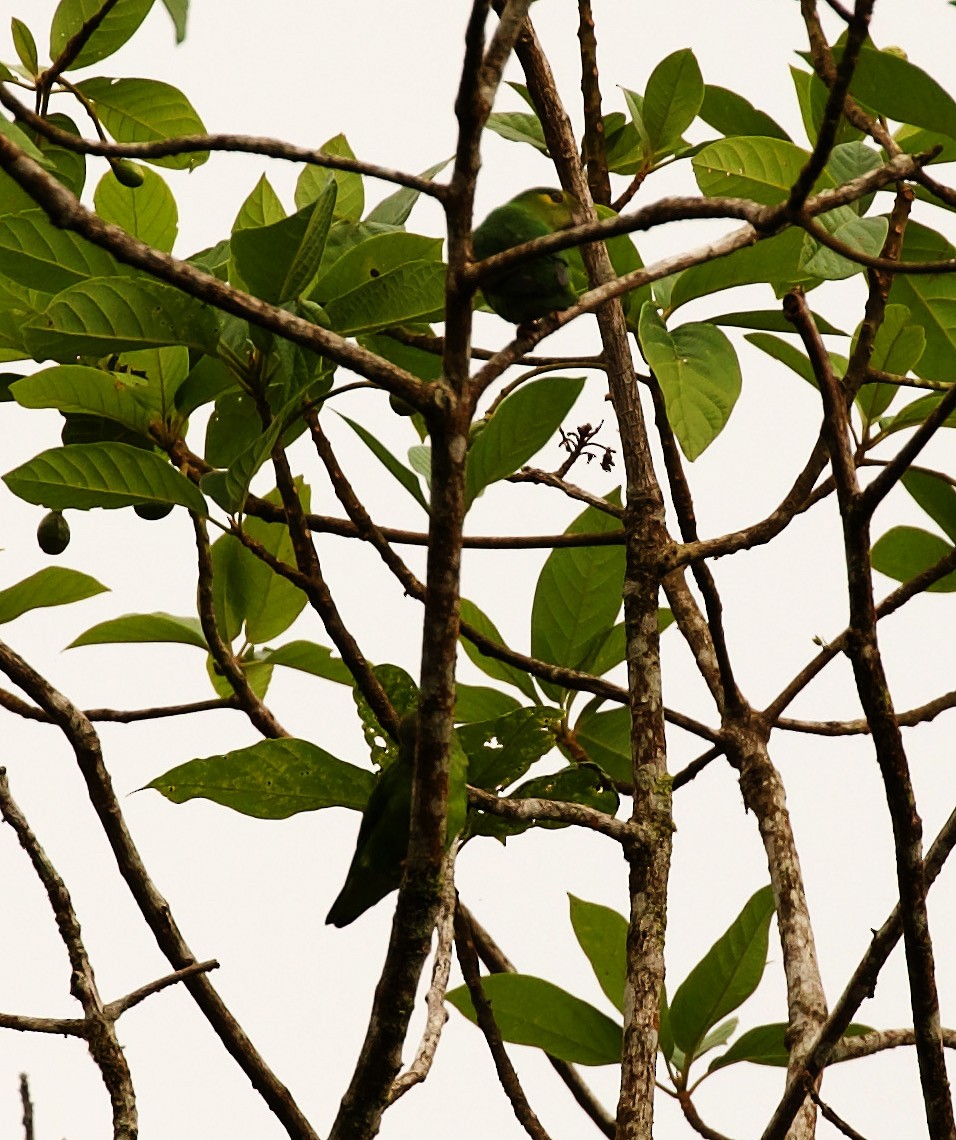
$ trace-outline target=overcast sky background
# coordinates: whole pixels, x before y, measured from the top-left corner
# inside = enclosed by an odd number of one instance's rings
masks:
[[[235,711],[134,726],[102,726],[104,750],[136,842],[197,957],[221,960],[214,982],[321,1135],[326,1132],[358,1053],[389,930],[390,901],[341,932],[322,924],[349,861],[359,816],[337,809],[268,824],[198,800],[179,808],[139,788],[175,763],[252,743],[257,734]],[[456,93],[467,2],[229,3],[193,1],[186,43],[176,48],[166,11],[158,4],[133,42],[88,74],[148,76],[182,87],[211,131],[239,131],[314,146],[343,130],[360,158],[417,172],[454,152]],[[70,608],[26,614],[1,634],[80,706],[134,707],[210,696],[201,652],[184,647],[61,648],[97,621],[126,612],[194,613],[194,547],[185,512],[150,525],[132,512],[71,512],[73,542],[59,563],[94,574],[113,591]],[[867,741],[831,742],[776,733],[771,750],[787,786],[829,999],[833,1002],[895,898],[892,846],[879,775]],[[804,140],[788,70],[807,43],[794,0],[676,0],[658,5],[594,1],[606,110],[625,110],[617,85],[643,90],[653,65],[677,48],[693,47],[706,81],[736,89]],[[468,846],[459,861],[460,893],[522,970],[546,977],[610,1012],[570,931],[566,892],[626,911],[626,868],[612,843],[566,830]],[[102,993],[108,1001],[168,971],[115,869],[68,750],[55,730],[4,717],[1,756],[18,800],[72,892]],[[833,500],[800,518],[774,544],[715,564],[739,683],[753,705],[766,703],[846,621],[839,521]],[[118,1024],[137,1086],[143,1137],[208,1136],[269,1140],[283,1133],[181,990],[151,998]],[[818,433],[817,393],[743,343],[744,390],[728,429],[690,469],[701,535],[717,535],[765,516],[788,488]],[[768,875],[754,819],[744,814],[734,774],[720,761],[678,794],[667,957],[671,992]],[[66,957],[44,896],[8,828],[0,831],[0,1010],[75,1016]],[[19,1136],[18,1072],[29,1072],[36,1108],[36,1140],[99,1140],[110,1133],[108,1099],[81,1042],[0,1034],[0,1136]],[[432,1077],[384,1116],[385,1140],[436,1136],[446,1126],[464,1140],[523,1135],[500,1092],[481,1035],[452,1011]],[[417,669],[419,610],[357,545],[326,537],[320,547],[332,586],[368,657]],[[823,1095],[867,1137],[914,1136],[925,1133],[914,1053],[904,1049],[829,1072]],[[219,155],[190,175],[168,173],[181,210],[177,253],[185,256],[226,236],[241,203],[264,170],[288,206],[298,168],[245,156]],[[952,687],[956,656],[951,598],[930,594],[880,628],[898,709],[908,708]],[[356,763],[367,762],[348,690],[277,671],[267,700],[285,727]],[[531,596],[544,553],[465,554],[464,592],[492,615],[510,644],[526,650]],[[877,45],[898,44],[943,84],[951,72],[956,13],[941,0],[881,1],[872,30]],[[697,1104],[707,1124],[736,1137],[757,1135],[783,1088],[783,1071],[737,1066],[704,1083]],[[905,735],[928,841],[956,800],[952,715]],[[553,490],[507,486],[487,492],[468,517],[469,533],[560,531],[578,511]],[[377,522],[422,529],[423,514],[332,415],[328,428]],[[555,183],[544,158],[488,134],[478,194],[478,216],[528,185]],[[596,1134],[539,1054],[512,1050],[532,1103],[555,1140]],[[579,121],[576,4],[545,0],[532,10],[572,115]],[[930,896],[944,1025],[956,1023],[956,875],[947,868]],[[3,492],[1,586],[49,565],[32,536],[42,512]],[[666,702],[713,725],[715,714],[676,631],[664,637]],[[838,660],[787,710],[792,716],[849,718],[859,715],[848,664]],[[4,472],[57,441],[58,415],[20,414],[4,405]],[[901,948],[858,1018],[879,1028],[910,1021]],[[339,404],[401,452],[417,441],[409,425],[385,414],[383,398],[362,391]],[[775,929],[765,982],[741,1012],[741,1029],[786,1018]],[[645,262],[701,242],[731,226],[682,223],[638,238]],[[859,277],[814,295],[814,305],[845,329],[856,321],[865,288]],[[768,289],[726,294],[688,306],[679,320],[774,303]],[[571,424],[606,420],[603,439],[616,444],[601,377],[591,374]],[[4,9],[28,22],[44,52],[53,2],[23,0]],[[875,534],[902,520],[932,527],[900,490],[879,510]],[[547,342],[547,351],[593,352],[595,333],[583,320]],[[694,187],[688,163],[647,182],[639,201]],[[306,450],[299,450],[318,512],[341,514]],[[672,1103],[659,1097],[659,1138],[691,1135]],[[496,316],[478,316],[475,342],[494,348],[511,332]],[[606,494],[621,477],[590,467],[572,476],[593,491]],[[408,225],[419,232],[442,233],[440,212],[421,202]],[[617,1069],[584,1070],[613,1111]],[[679,732],[672,739],[674,772],[702,749]],[[287,636],[327,641],[308,610]],[[953,445],[949,434],[935,441],[928,457],[953,470]],[[503,90],[498,109],[521,109],[517,96]],[[562,455],[553,445],[538,460],[556,468]],[[391,191],[366,183],[370,203]],[[16,58],[5,30],[0,59]],[[90,162],[88,198],[102,170]],[[465,662],[463,679],[481,677]]]

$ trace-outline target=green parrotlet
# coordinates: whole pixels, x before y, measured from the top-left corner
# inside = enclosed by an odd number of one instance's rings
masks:
[[[345,881],[326,918],[326,923],[339,927],[347,926],[376,903],[399,887],[408,848],[413,769],[417,737],[417,713],[403,717],[400,725],[397,758],[378,776],[365,807],[353,857]],[[457,739],[453,737],[450,761],[450,778],[446,847],[450,845],[464,827],[467,810],[466,784],[467,758]]]
[[[577,294],[571,283],[568,250],[540,256],[499,274],[494,275],[482,281],[482,293],[489,306],[503,318],[518,325],[525,325],[553,311],[566,308],[575,302]],[[482,259],[537,238],[574,225],[571,211],[577,200],[564,190],[538,187],[527,190],[491,212],[473,233],[473,250],[476,258]]]

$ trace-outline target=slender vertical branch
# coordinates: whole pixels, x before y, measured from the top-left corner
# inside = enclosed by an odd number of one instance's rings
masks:
[[[905,946],[918,1059],[927,1121],[931,1135],[942,1139],[956,1137],[956,1127],[942,1043],[934,957],[928,919],[922,857],[922,828],[901,733],[880,654],[870,560],[870,514],[858,484],[849,438],[845,396],[831,368],[819,334],[803,295],[796,291],[785,298],[785,312],[800,333],[821,389],[825,418],[825,432],[836,481],[843,525],[850,613],[848,648],[861,704],[870,727],[892,823]]]

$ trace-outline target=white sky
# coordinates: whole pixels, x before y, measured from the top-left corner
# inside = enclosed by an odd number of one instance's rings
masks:
[[[237,713],[222,712],[144,726],[103,726],[103,745],[135,839],[197,956],[221,959],[215,984],[322,1135],[330,1122],[358,1051],[391,917],[386,902],[342,932],[322,925],[349,859],[359,816],[339,809],[265,824],[200,801],[177,808],[139,787],[175,763],[251,743],[256,735]],[[312,146],[343,130],[361,158],[418,171],[453,152],[453,107],[468,3],[424,0],[416,4],[194,2],[186,44],[176,49],[167,15],[158,3],[137,39],[90,74],[151,76],[181,86],[211,129],[270,135]],[[80,706],[134,707],[208,696],[202,654],[188,648],[60,649],[96,621],[127,612],[194,613],[193,545],[183,511],[156,525],[101,511],[72,515],[73,541],[60,563],[94,574],[113,592],[60,611],[26,614],[1,634]],[[834,1000],[893,901],[894,877],[888,819],[870,746],[775,734],[771,749],[787,785],[828,996]],[[606,109],[625,109],[615,85],[642,90],[653,65],[676,48],[693,47],[706,81],[737,89],[801,139],[800,121],[787,70],[806,40],[793,2],[677,0],[658,5],[595,2]],[[567,920],[566,891],[625,910],[626,868],[611,843],[563,831],[467,847],[460,862],[460,892],[520,968],[547,978],[606,1008]],[[67,749],[52,728],[23,725],[7,715],[0,757],[19,801],[73,894],[102,993],[111,999],[168,970],[114,869]],[[799,520],[773,546],[723,560],[714,566],[741,688],[756,706],[772,697],[814,653],[813,637],[838,634],[846,614],[838,519],[831,502]],[[184,994],[177,990],[149,1000],[119,1022],[139,1097],[142,1135],[270,1140],[283,1134]],[[778,502],[816,436],[819,414],[815,392],[744,345],[744,391],[729,428],[690,470],[702,535],[718,534],[761,517]],[[720,762],[678,795],[667,970],[671,991],[768,875],[753,818],[744,814],[733,773]],[[109,1133],[109,1105],[95,1069],[79,1042],[0,1034],[0,1136],[19,1136],[18,1072],[31,1075],[38,1139],[98,1140]],[[0,831],[0,1010],[74,1016],[66,959],[42,894],[8,828]],[[385,1115],[385,1140],[435,1135],[449,1126],[462,1140],[523,1135],[501,1095],[481,1035],[452,1012],[432,1078]],[[330,537],[320,546],[332,584],[370,659],[416,666],[418,608],[387,581],[373,555]],[[924,1134],[914,1053],[900,1051],[840,1068],[825,1079],[824,1096],[866,1136]],[[264,169],[288,204],[297,170],[255,158],[222,155],[188,176],[171,175],[181,212],[177,253],[188,254],[227,235],[238,207]],[[956,659],[950,599],[921,597],[880,631],[899,709],[951,688]],[[277,672],[268,701],[288,729],[360,764],[365,754],[347,691]],[[463,591],[490,612],[511,644],[526,649],[530,601],[543,554],[466,554]],[[956,13],[940,0],[881,1],[873,28],[877,44],[897,43],[942,83],[950,73]],[[783,1087],[783,1071],[738,1066],[704,1084],[698,1106],[709,1125],[736,1137],[756,1135]],[[906,734],[927,838],[933,837],[956,799],[952,717]],[[563,528],[578,511],[551,491],[523,486],[488,492],[469,516],[469,532],[490,533],[509,524],[544,532]],[[532,1103],[555,1140],[587,1135],[591,1127],[542,1058],[529,1049],[512,1050]],[[554,182],[543,158],[488,135],[478,196],[479,215],[527,185]],[[421,511],[330,418],[350,474],[380,522],[421,527]],[[956,1023],[956,879],[946,870],[930,897],[944,1023]],[[577,94],[576,4],[545,0],[532,10],[569,105]],[[48,564],[33,542],[40,511],[4,494],[2,586]],[[664,638],[667,703],[714,724],[713,710],[675,631]],[[848,664],[837,662],[788,711],[797,717],[857,716]],[[58,419],[4,409],[4,472],[56,441]],[[878,1027],[905,1025],[908,1014],[900,949],[858,1019]],[[786,1017],[774,931],[765,983],[741,1012],[741,1029]],[[343,406],[400,450],[415,442],[409,426],[381,416],[381,401],[360,393]],[[859,278],[814,296],[814,304],[839,325],[852,326],[864,291]],[[638,239],[646,262],[724,229],[683,224]],[[695,303],[680,319],[773,303],[768,291]],[[43,52],[53,2],[25,0],[4,7],[30,24]],[[609,418],[602,382],[591,375],[572,422]],[[900,491],[879,511],[876,534],[901,520],[929,526]],[[641,201],[692,185],[687,167],[647,182]],[[691,1134],[666,1098],[660,1097],[658,1137]],[[575,325],[546,348],[589,351],[594,332]],[[585,1071],[610,1109],[616,1101],[616,1069]],[[478,322],[477,343],[502,345],[510,331],[495,317]],[[427,202],[413,213],[409,228],[439,234],[441,217]],[[313,464],[314,509],[339,513]],[[573,475],[602,494],[615,480],[590,467]],[[700,751],[688,737],[676,736],[674,771]],[[307,612],[288,636],[326,639]],[[940,438],[929,454],[952,468],[952,438]],[[500,109],[519,109],[518,97],[503,92]],[[558,466],[553,447],[540,456],[541,466]],[[6,32],[0,58],[15,59]]]

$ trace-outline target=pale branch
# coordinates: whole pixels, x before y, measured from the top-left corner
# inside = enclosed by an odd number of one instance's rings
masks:
[[[417,407],[422,403],[424,386],[418,378],[340,336],[226,284],[214,276],[152,247],[86,209],[70,191],[21,150],[8,136],[0,134],[0,165],[42,208],[55,226],[76,232],[93,244],[108,251],[120,261],[138,268],[185,293],[331,359]]]
[[[194,965],[197,961],[176,924],[169,903],[156,888],[145,867],[130,834],[103,758],[97,733],[85,715],[5,643],[0,640],[0,669],[49,715],[63,733],[73,751],[91,803],[113,853],[118,868],[162,952],[176,971]],[[185,977],[183,983],[225,1046],[292,1140],[317,1140],[316,1134],[287,1089],[266,1064],[218,994],[206,973]]]
[[[450,753],[456,696],[455,669],[460,617],[460,570],[463,524],[466,510],[465,485],[467,441],[475,400],[467,390],[473,290],[461,273],[470,255],[471,220],[481,132],[530,0],[509,0],[487,50],[483,50],[487,0],[474,0],[466,34],[466,49],[456,105],[458,132],[454,172],[444,200],[448,259],[445,299],[446,341],[440,392],[421,408],[431,435],[431,494],[426,586],[423,608],[417,746],[414,759],[408,847],[385,960],[375,992],[368,1026],[359,1057],[329,1135],[329,1140],[357,1140],[377,1134],[393,1080],[398,1072],[411,1009],[428,951],[438,904],[448,809]]]
[[[901,1047],[912,1047],[915,1043],[915,1034],[913,1028],[899,1028],[897,1029],[885,1029],[857,1035],[843,1037],[831,1053],[830,1065],[873,1055],[879,1052]],[[956,1049],[956,1030],[943,1027],[940,1032],[944,1048]]]
[[[196,541],[198,569],[197,582],[197,605],[201,627],[215,665],[233,689],[237,702],[250,721],[266,738],[281,738],[289,735],[254,691],[238,659],[218,628],[213,591],[213,564],[207,529],[204,520],[194,512],[190,512]]]
[[[626,277],[614,282],[615,273],[605,245],[601,242],[580,248],[591,289],[563,317],[594,309],[601,338],[611,399],[619,427],[625,476],[625,529],[627,536],[623,600],[628,672],[628,705],[631,711],[630,747],[633,789],[632,820],[648,830],[654,841],[624,848],[629,867],[629,908],[624,1022],[617,1120],[617,1140],[634,1140],[652,1133],[659,1004],[664,972],[664,939],[673,825],[667,764],[657,608],[661,576],[659,552],[671,543],[665,525],[663,496],[656,475],[621,299],[628,286]],[[529,19],[515,47],[562,186],[576,197],[575,221],[594,221],[596,216],[580,161],[579,148],[549,65]],[[542,320],[545,331],[563,316]]]
[[[108,142],[104,139],[92,140],[79,137],[35,114],[8,92],[4,84],[0,84],[0,102],[10,110],[14,118],[57,145],[77,153],[108,158],[151,159],[191,153],[218,152],[251,154],[353,173],[396,184],[440,200],[445,192],[444,186],[430,179],[349,157],[329,154],[317,149],[302,147],[272,138],[228,133],[218,133],[173,137],[147,142]]]
[[[806,1088],[814,1083],[821,1072],[831,1061],[835,1050],[841,1046],[844,1035],[854,1015],[864,1000],[873,996],[879,974],[900,938],[902,930],[900,907],[898,903],[883,925],[875,932],[868,948],[821,1030],[810,1052],[801,1065],[799,1071],[790,1076],[785,1091],[760,1140],[782,1140],[788,1133],[791,1121],[806,1095]],[[954,810],[935,839],[923,864],[926,886],[931,887],[956,844],[956,810]]]
[[[115,1032],[115,1020],[104,1006],[99,994],[92,965],[81,935],[80,927],[67,886],[48,857],[11,794],[5,768],[0,768],[0,815],[12,829],[45,890],[53,912],[60,937],[67,951],[71,968],[70,991],[82,1007],[84,1027],[83,1034],[91,1056],[98,1068],[111,1102],[114,1140],[135,1140],[138,1135],[136,1101],[129,1067]]]
[[[505,1048],[500,1031],[495,1020],[491,1003],[485,994],[481,982],[477,953],[469,926],[460,913],[456,912],[455,941],[459,963],[475,1012],[477,1024],[484,1036],[493,1060],[501,1085],[511,1104],[517,1120],[533,1140],[551,1140],[544,1128],[529,1103]]]
[[[627,848],[633,845],[648,845],[652,838],[646,828],[632,821],[622,821],[613,816],[585,804],[541,798],[523,798],[502,797],[470,785],[467,789],[469,805],[491,814],[511,819],[533,822],[548,820],[579,826],[605,835]]]
[[[614,1140],[616,1126],[613,1118],[596,1098],[573,1065],[550,1054],[546,1054],[550,1063],[575,1100],[601,1132],[609,1140]],[[498,944],[459,898],[458,912],[469,928],[478,956],[490,973],[516,973],[516,968]]]
[[[934,1137],[956,1137],[956,1126],[941,1041],[934,955],[928,920],[922,858],[922,825],[918,812],[907,759],[879,649],[870,557],[870,510],[858,483],[851,447],[845,397],[803,295],[796,290],[786,296],[783,309],[801,336],[820,388],[824,409],[824,431],[836,482],[843,526],[851,631],[847,646],[863,711],[869,723],[891,818],[909,983],[917,1041],[916,1046],[928,1126]]]
[[[408,1068],[396,1077],[389,1092],[388,1103],[393,1103],[411,1088],[427,1079],[435,1057],[443,1028],[448,1016],[445,1001],[454,946],[454,920],[457,901],[454,879],[454,867],[458,846],[457,840],[446,855],[443,867],[443,882],[440,906],[436,918],[436,939],[431,982],[426,996],[427,1018],[416,1056]]]
[[[924,390],[945,392],[951,390],[954,382],[922,377],[906,376],[868,367],[863,383],[882,383]]]

